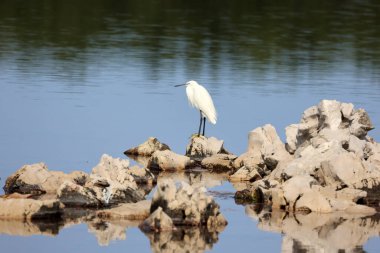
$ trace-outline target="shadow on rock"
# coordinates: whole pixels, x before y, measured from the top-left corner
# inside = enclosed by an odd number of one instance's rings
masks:
[[[375,237],[379,235],[380,227],[380,215],[378,214],[368,216],[357,214],[349,214],[341,212],[337,212],[328,214],[324,214],[312,212],[307,214],[305,213],[291,213],[279,211],[270,212],[266,209],[257,208],[256,205],[248,205],[245,210],[247,215],[258,221],[258,227],[262,230],[284,234],[282,241],[282,251],[287,252],[304,252],[299,250],[306,250],[312,252],[342,252],[358,252],[371,237]]]

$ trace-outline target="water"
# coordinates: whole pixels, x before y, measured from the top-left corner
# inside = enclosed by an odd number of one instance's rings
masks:
[[[82,170],[89,172],[98,162],[104,152],[116,157],[123,157],[123,151],[144,141],[153,135],[179,153],[184,153],[189,136],[198,129],[198,113],[188,106],[184,89],[172,86],[193,79],[206,86],[212,95],[219,117],[217,126],[206,125],[206,134],[223,139],[227,149],[236,154],[244,153],[247,143],[247,132],[266,123],[273,124],[284,141],[286,125],[298,122],[303,111],[323,99],[337,99],[366,109],[376,127],[380,126],[380,6],[379,1],[210,1],[99,1],[18,1],[2,0],[0,6],[0,184],[21,165],[44,161],[52,170]],[[216,252],[236,250],[238,244],[242,251],[253,248],[268,251],[279,251],[288,240],[276,232],[267,232],[257,229],[257,222],[245,215],[244,207],[235,205],[232,198],[218,199],[230,223],[211,249]],[[2,247],[19,251],[30,248],[48,251],[57,243],[63,251],[79,249],[101,251],[94,237],[83,224],[61,230],[55,238],[37,235],[26,237],[0,235]],[[149,239],[136,228],[130,228],[124,240],[113,241],[106,249],[115,251],[131,247],[140,251],[150,251]],[[379,235],[361,244],[368,253],[380,248]],[[225,183],[217,190],[235,192],[231,185]],[[375,140],[380,141],[380,131],[376,129],[369,133]]]

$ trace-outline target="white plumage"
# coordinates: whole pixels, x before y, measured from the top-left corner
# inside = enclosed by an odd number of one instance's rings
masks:
[[[216,124],[217,118],[217,114],[211,97],[207,90],[203,86],[199,84],[195,81],[191,80],[186,83],[187,84],[176,85],[176,87],[186,85],[186,92],[189,102],[192,106],[200,111],[200,124],[198,133],[198,137],[200,135],[202,123],[203,123],[203,136],[205,132],[205,119],[207,118],[208,121],[213,124]]]
[[[189,102],[192,106],[201,111],[201,112],[204,118],[205,116],[209,122],[213,124],[216,124],[217,118],[217,114],[211,97],[207,90],[201,85],[197,83],[198,82],[192,80],[186,83],[186,91]]]

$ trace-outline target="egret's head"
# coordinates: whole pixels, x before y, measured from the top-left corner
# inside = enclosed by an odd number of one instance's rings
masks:
[[[184,86],[194,85],[198,84],[196,81],[192,80],[189,81],[183,84],[175,85],[175,87]]]
[[[192,80],[191,80],[187,82],[186,81],[186,86],[198,84],[196,81]]]

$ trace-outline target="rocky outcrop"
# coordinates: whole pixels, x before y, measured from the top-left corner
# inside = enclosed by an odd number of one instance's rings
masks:
[[[240,200],[249,199],[258,199],[275,208],[282,209],[293,212],[315,212],[326,213],[338,211],[343,211],[351,213],[365,213],[372,214],[374,209],[360,204],[366,203],[367,189],[377,188],[380,184],[379,147],[366,133],[373,128],[367,113],[362,109],[355,110],[352,104],[347,104],[332,100],[323,100],[316,106],[312,106],[305,111],[299,124],[290,125],[286,130],[287,144],[283,145],[279,139],[273,127],[267,125],[251,132],[248,152],[235,160],[235,167],[241,166],[237,172],[229,178],[233,180],[249,180],[253,182],[243,191],[237,192],[236,198]]]
[[[224,141],[222,140],[218,140],[218,139],[214,137],[210,137],[208,138],[204,136],[195,136],[190,139],[190,143],[187,145],[186,152],[186,156],[192,157],[194,159],[200,159],[218,154],[231,154],[223,147]]]
[[[129,161],[118,158],[113,158],[106,154],[102,156],[98,165],[94,167],[87,181],[83,186],[81,185],[66,181],[66,182],[62,184],[57,193],[59,200],[67,206],[98,207],[103,206],[114,205],[120,203],[133,203],[143,200],[146,193],[144,189],[139,188],[135,179],[137,175],[129,169]],[[144,169],[140,169],[144,172],[144,182],[146,182],[154,180],[154,175]]]
[[[185,170],[187,168],[192,167],[193,163],[190,159],[189,157],[177,154],[169,150],[164,150],[166,151],[157,151],[153,153],[148,163],[148,168],[152,170],[156,170],[171,171]]]
[[[15,173],[8,177],[3,188],[6,194],[10,194],[16,192],[23,194],[34,194],[55,193],[64,181],[68,181],[79,184],[84,184],[89,176],[85,173],[80,171],[75,171],[69,174],[66,174],[60,171],[49,171],[47,167],[44,163],[35,163],[37,164],[25,165],[15,172]]]
[[[249,140],[247,152],[238,157],[234,162],[234,166],[237,170],[235,174],[230,177],[233,181],[240,180],[252,181],[263,178],[271,173],[275,168],[283,167],[292,160],[292,156],[286,151],[284,142],[282,143],[275,129],[272,125],[267,124],[266,126],[256,128],[249,133]]]
[[[157,138],[151,137],[147,139],[148,140],[136,147],[131,148],[125,151],[124,154],[129,155],[148,156],[152,155],[155,151],[159,151],[170,150],[169,146],[160,142]]]
[[[205,192],[207,190],[202,187],[198,188],[194,188],[183,182],[178,189],[172,180],[166,180],[159,183],[156,191],[153,197],[150,212],[152,213],[161,206],[164,213],[166,213],[172,220],[174,225],[198,226],[205,226],[210,229],[218,227],[224,227],[227,223],[227,222],[219,210],[219,205],[215,202],[211,196],[207,196]]]
[[[129,160],[126,159],[114,158],[106,154],[101,157],[99,164],[94,167],[91,172],[90,176],[94,176],[106,179],[111,182],[117,182],[123,185],[134,185],[130,187],[136,188],[135,184],[151,184],[155,182],[155,177],[150,171],[145,168],[140,168],[137,166],[129,167]]]

